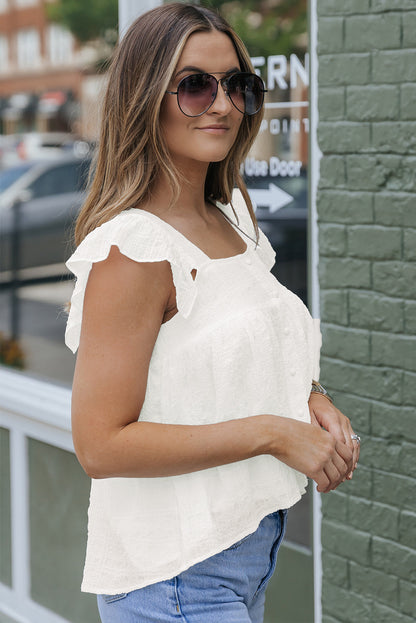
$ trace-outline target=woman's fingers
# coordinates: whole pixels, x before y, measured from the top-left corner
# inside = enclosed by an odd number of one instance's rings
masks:
[[[321,430],[323,436],[318,463],[315,464],[315,473],[311,476],[318,483],[318,491],[323,492],[327,492],[336,488],[346,479],[353,469],[353,452],[351,448],[344,443],[333,438],[328,432]]]
[[[303,473],[317,483],[319,492],[326,492],[334,489],[349,476],[353,469],[354,463],[354,450],[351,443],[346,445],[344,435],[341,440],[337,439],[329,432],[314,423],[307,423],[274,415],[268,422],[273,424],[274,430],[268,452],[291,467]]]
[[[350,457],[345,446],[341,454],[339,452],[339,445],[337,441],[336,453],[332,454],[321,470],[326,477],[326,481],[320,474],[318,485],[318,491],[325,492],[336,489],[342,482],[344,482],[350,472]],[[346,454],[346,459],[341,455]],[[322,487],[322,482],[324,486]]]
[[[351,447],[341,442],[337,441],[335,445],[337,454],[342,458],[347,467],[348,473],[352,470],[353,466],[353,453]]]
[[[350,470],[350,462],[348,459],[344,459],[338,452],[332,455],[322,468],[321,473],[316,474],[315,480],[318,486],[317,489],[320,492],[325,493],[335,489],[343,482],[345,481]],[[342,454],[348,454],[344,449]]]
[[[274,456],[310,477],[318,484],[318,490],[322,492],[332,490],[345,480],[352,470],[353,462],[353,451],[343,442],[337,440],[328,432],[318,426],[284,418],[279,418],[279,428],[277,440],[280,446]]]
[[[315,481],[317,485],[317,491],[321,493],[324,493],[329,492],[332,488],[330,485],[331,483],[329,478],[325,471],[321,471],[323,472],[316,477],[318,478],[314,478]]]
[[[352,467],[351,471],[348,476],[348,479],[351,480],[354,470],[356,469],[359,458],[360,450],[360,444],[358,439],[354,439],[355,434],[351,424],[350,420],[346,417],[338,410],[337,410],[341,418],[341,424],[345,440],[345,444],[352,450],[353,456],[352,463]]]
[[[309,404],[312,423],[317,423],[330,433],[336,439],[343,442],[351,451],[353,456],[351,470],[346,478],[352,479],[352,474],[358,463],[360,452],[360,443],[351,437],[355,434],[349,419],[326,398],[320,394],[312,393],[309,400]]]
[[[351,472],[348,477],[349,480],[351,480],[353,473],[357,466],[360,454],[360,440],[352,439],[353,449],[353,468]]]

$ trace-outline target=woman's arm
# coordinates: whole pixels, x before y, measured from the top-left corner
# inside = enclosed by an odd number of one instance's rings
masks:
[[[156,477],[187,473],[241,460],[262,454],[271,454],[314,479],[320,491],[327,491],[337,486],[352,469],[352,453],[346,445],[318,427],[273,415],[260,415],[208,425],[172,425],[138,421],[145,395],[150,358],[166,310],[175,305],[175,295],[170,267],[167,262],[137,263],[123,256],[116,247],[112,247],[109,257],[92,268],[85,294],[82,329],[73,386],[72,421],[74,444],[79,461],[89,475],[94,478],[119,477]]]

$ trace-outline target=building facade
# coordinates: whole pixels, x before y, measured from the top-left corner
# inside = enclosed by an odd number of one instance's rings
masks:
[[[88,138],[96,138],[97,124],[92,121],[96,116],[97,78],[94,64],[97,59],[97,49],[92,46],[81,46],[66,28],[49,20],[47,9],[52,0],[0,0],[0,129],[2,133],[9,134],[26,131],[57,131],[72,132]],[[91,102],[90,90],[95,92],[95,101]]]

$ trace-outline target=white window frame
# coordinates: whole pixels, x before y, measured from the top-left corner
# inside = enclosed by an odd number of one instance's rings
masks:
[[[17,68],[23,70],[38,67],[41,63],[41,34],[37,28],[25,28],[17,31],[16,36]]]
[[[308,264],[309,268],[310,306],[311,315],[315,318],[320,318],[320,298],[318,268],[319,258],[318,227],[316,202],[320,171],[320,162],[322,154],[319,148],[317,133],[319,116],[318,107],[318,67],[317,44],[318,23],[317,12],[317,0],[309,0],[309,39],[310,61],[309,99],[310,103],[309,112],[310,117],[309,150],[310,203],[308,225],[309,251]],[[322,556],[321,533],[322,514],[321,505],[321,496],[313,485],[313,549],[314,571],[314,623],[322,623]]]
[[[30,6],[34,6],[39,4],[39,0],[13,0],[14,4],[17,8],[25,8]]]
[[[68,64],[73,60],[74,40],[72,35],[69,30],[56,23],[50,23],[47,28],[46,32],[47,54],[49,64],[56,65]]]
[[[4,34],[0,34],[0,74],[7,72],[10,68],[10,47],[8,37]]]
[[[29,492],[28,439],[34,439],[74,453],[71,431],[70,412],[71,390],[32,378],[25,374],[12,371],[0,365],[0,427],[9,430],[10,464],[12,585],[12,588],[0,583],[0,612],[14,619],[19,623],[32,623],[37,620],[46,623],[70,623],[65,619],[31,599],[30,591]]]
[[[140,0],[140,3],[136,0],[119,0],[119,9],[118,13],[119,21],[119,27],[120,37],[123,36],[130,25],[138,16],[164,3],[162,0]]]

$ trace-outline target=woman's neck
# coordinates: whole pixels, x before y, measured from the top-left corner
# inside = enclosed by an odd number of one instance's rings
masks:
[[[150,211],[154,211],[160,215],[164,212],[171,211],[175,212],[177,216],[198,215],[203,218],[207,213],[207,208],[205,198],[205,183],[208,167],[204,162],[201,166],[182,172],[183,177],[185,181],[181,183],[179,196],[172,204],[173,194],[172,189],[166,176],[161,176],[155,185],[152,193],[152,197],[149,205],[144,207]]]

